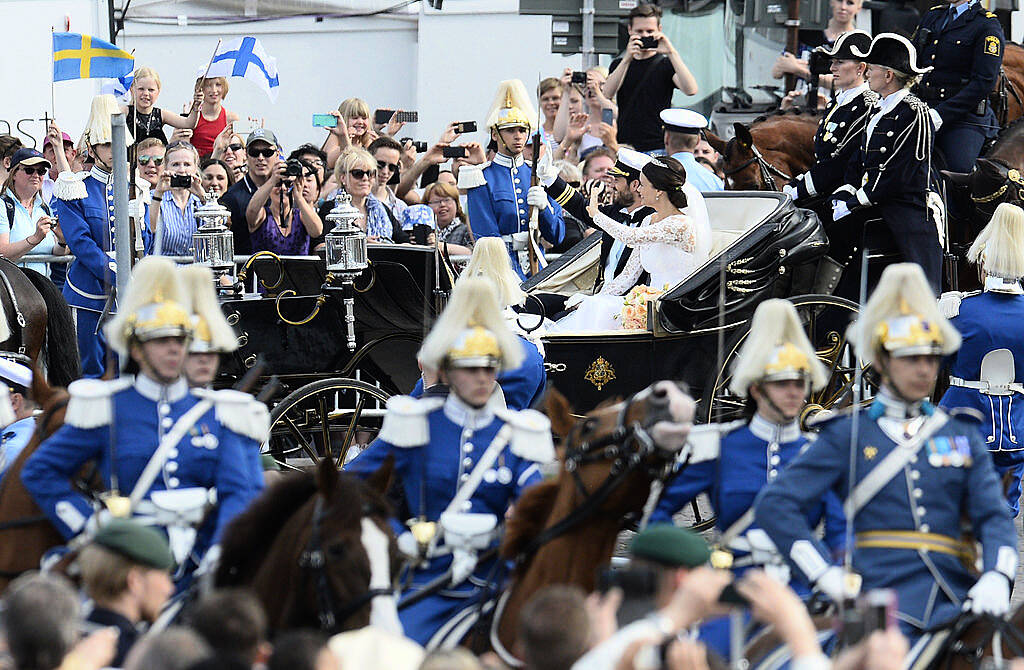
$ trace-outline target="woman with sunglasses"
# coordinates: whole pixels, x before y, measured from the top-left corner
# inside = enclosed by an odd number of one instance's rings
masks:
[[[376,161],[370,153],[362,149],[351,149],[338,159],[335,168],[335,179],[351,197],[352,203],[363,215],[358,224],[365,230],[369,242],[395,242],[394,231],[395,227],[387,213],[385,206],[373,195],[372,190],[377,181],[378,171]],[[334,205],[329,199],[325,207]]]
[[[163,172],[163,165],[165,154],[165,144],[156,138],[148,138],[141,141],[136,145],[137,163],[137,176],[149,184],[150,189],[155,188]]]
[[[409,205],[397,196],[394,190],[389,184],[398,182],[402,149],[402,145],[390,136],[381,136],[371,143],[368,150],[375,160],[377,168],[377,176],[372,193],[390,212],[393,218],[402,221]]]
[[[239,181],[245,173],[247,168],[246,161],[245,142],[243,137],[233,132],[233,123],[229,123],[216,139],[210,158],[222,160],[233,173],[233,181]]]
[[[288,174],[289,161],[275,164],[268,180],[255,191],[246,209],[246,217],[251,239],[253,253],[265,250],[281,255],[310,255],[310,239],[319,237],[323,232],[323,224],[314,207],[304,195],[303,173],[311,172],[306,165],[302,167],[302,174],[297,176]]]
[[[64,238],[41,195],[43,178],[50,168],[50,163],[36,150],[22,147],[12,155],[10,171],[3,185],[3,205],[0,209],[0,255],[15,262],[26,254],[45,254],[64,255],[68,253]],[[42,263],[21,263],[22,267],[28,267],[47,276],[46,266]]]

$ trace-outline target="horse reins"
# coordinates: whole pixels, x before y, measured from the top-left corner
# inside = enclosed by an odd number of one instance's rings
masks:
[[[753,143],[749,147],[754,156],[733,169],[723,170],[724,176],[730,176],[739,172],[756,163],[759,169],[761,177],[768,189],[775,191],[780,191],[773,175],[777,176],[788,181],[793,181],[792,177],[768,162],[762,155]],[[735,141],[734,137],[731,141]]]
[[[392,590],[383,588],[369,589],[365,593],[341,605],[327,575],[327,553],[323,550],[321,528],[328,511],[324,510],[323,497],[318,493],[314,507],[312,526],[308,542],[299,559],[299,567],[311,573],[314,584],[318,611],[317,616],[320,627],[324,632],[336,633],[342,623],[352,616],[378,596],[392,594]]]
[[[953,621],[950,632],[935,654],[934,659],[946,657],[945,670],[951,670],[954,656],[965,657],[975,670],[980,670],[985,650],[995,639],[997,635],[1004,640],[1009,648],[1011,657],[1018,657],[1024,655],[1024,634],[1015,627],[1011,621],[988,614],[975,614],[966,611]],[[967,645],[960,639],[970,627],[981,621],[989,623],[990,627],[977,644]],[[940,670],[937,662],[933,661],[927,666],[933,670]],[[943,625],[925,632],[937,632],[949,624]]]
[[[0,277],[11,300],[16,317],[16,321],[19,327],[17,335],[19,344],[17,353],[21,355],[26,355],[26,345],[23,331],[27,324],[25,317],[20,309],[15,291],[9,279],[3,271],[0,271]],[[17,267],[12,264],[12,267]]]
[[[584,502],[557,523],[543,531],[526,545],[516,556],[515,561],[520,565],[543,546],[596,514],[600,507],[627,478],[640,467],[646,457],[659,451],[646,427],[639,422],[625,423],[627,414],[639,394],[635,394],[622,404],[615,427],[610,433],[594,441],[585,441],[566,453],[563,468],[572,475],[577,489],[584,497]],[[608,475],[599,487],[592,492],[588,491],[580,474],[580,467],[590,463],[609,460],[613,461]],[[668,458],[664,464],[648,468],[648,473],[654,478],[665,477],[675,460]],[[578,435],[582,427],[576,425],[567,437],[567,441]],[[634,451],[627,448],[632,445],[638,446]]]

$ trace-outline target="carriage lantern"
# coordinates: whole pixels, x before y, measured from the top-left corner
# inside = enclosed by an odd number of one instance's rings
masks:
[[[219,291],[233,289],[235,282],[235,274],[233,236],[227,225],[231,215],[229,210],[217,202],[215,194],[210,193],[207,202],[194,211],[198,225],[197,229],[193,234],[193,242],[194,262],[209,267],[213,273]],[[230,282],[220,281],[225,276],[230,278]]]
[[[336,275],[341,281],[341,287],[345,309],[345,316],[347,335],[347,344],[350,351],[355,351],[356,345],[354,326],[354,279],[368,267],[366,234],[356,223],[364,216],[351,203],[351,196],[343,192],[337,196],[335,206],[326,217],[326,221],[332,227],[325,237],[326,249],[326,268],[328,273]]]

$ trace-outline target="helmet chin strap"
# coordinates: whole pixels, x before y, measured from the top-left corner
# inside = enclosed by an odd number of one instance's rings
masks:
[[[883,371],[883,383],[896,398],[898,400],[908,405],[914,405],[923,401],[928,396],[914,399],[908,397],[899,387],[889,371],[887,362]]]
[[[168,386],[178,380],[182,373],[180,369],[178,374],[171,378],[167,378],[159,374],[156,366],[152,362],[143,345],[145,343],[139,342],[139,349],[143,365],[140,364],[141,371],[158,383],[164,386]]]
[[[762,384],[758,383],[753,386],[758,388],[760,399],[766,403],[777,415],[783,419],[783,423],[790,423],[798,418],[800,411],[799,409],[794,415],[788,414],[784,411],[772,400],[770,396],[765,390]],[[806,398],[806,389],[805,391],[805,400]],[[806,378],[805,380],[805,388],[806,386]]]

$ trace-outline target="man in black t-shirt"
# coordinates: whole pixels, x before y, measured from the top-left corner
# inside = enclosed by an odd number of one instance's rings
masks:
[[[630,38],[624,57],[613,60],[610,68],[611,72],[602,89],[605,96],[616,101],[619,110],[617,141],[621,144],[629,144],[639,151],[648,152],[663,149],[663,132],[659,113],[670,106],[674,89],[678,88],[688,95],[695,95],[698,91],[697,82],[668,38],[661,31],[661,9],[653,4],[642,4],[630,11],[628,27]]]

